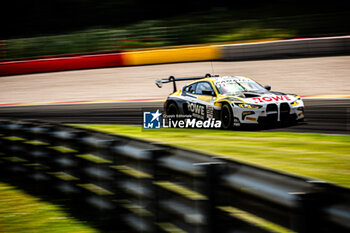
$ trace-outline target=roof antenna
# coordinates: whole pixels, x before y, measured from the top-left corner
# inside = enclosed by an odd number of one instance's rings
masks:
[[[215,77],[215,73],[213,68],[212,59],[211,62],[212,73]]]

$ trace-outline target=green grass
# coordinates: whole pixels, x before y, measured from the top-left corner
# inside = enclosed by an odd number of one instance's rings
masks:
[[[140,126],[102,125],[78,125],[76,126],[112,133],[145,139],[179,146],[227,157],[237,160],[282,171],[316,178],[336,183],[343,186],[350,187],[350,136],[344,136],[279,132],[245,132],[214,130],[192,129],[170,129],[142,130]]]
[[[252,40],[252,38],[259,40],[260,39],[284,38],[293,37],[297,34],[292,30],[291,29],[287,30],[277,28],[267,28],[260,25],[250,25],[243,28],[241,28],[235,29],[223,34],[215,35],[212,36],[204,39],[204,41],[209,43],[216,42],[239,41]]]
[[[0,182],[0,232],[17,233],[17,232],[28,233],[42,232],[59,233],[73,232],[78,233],[89,233],[98,232],[98,231],[75,219],[67,214],[59,206],[45,202],[39,199],[25,193],[5,183]]]

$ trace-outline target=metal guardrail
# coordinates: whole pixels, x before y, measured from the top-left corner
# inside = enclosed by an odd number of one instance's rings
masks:
[[[104,230],[139,232],[193,232],[208,233],[221,232],[348,232],[350,228],[350,190],[317,180],[311,180],[307,178],[294,176],[222,158],[169,146],[72,127],[39,122],[6,121],[0,120],[0,176],[2,180],[11,180],[36,193],[47,197],[64,205],[79,216],[92,221]]]

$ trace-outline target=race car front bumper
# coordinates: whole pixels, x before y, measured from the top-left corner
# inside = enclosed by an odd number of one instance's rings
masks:
[[[265,105],[258,109],[247,109],[241,108],[233,104],[233,109],[234,117],[239,120],[243,124],[259,124],[274,123],[288,121],[295,121],[300,120],[304,118],[304,107],[302,103],[297,106],[293,106],[289,103],[285,102],[283,103],[277,103],[269,104]]]

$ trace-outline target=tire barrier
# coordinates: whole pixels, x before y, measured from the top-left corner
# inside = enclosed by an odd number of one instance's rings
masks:
[[[259,232],[348,232],[350,228],[350,190],[317,180],[294,176],[239,162],[192,151],[131,138],[86,130],[78,128],[34,121],[12,121],[0,120],[0,166],[1,180],[17,184],[21,187],[32,192],[36,195],[45,196],[54,202],[58,202],[69,209],[73,215],[86,220],[103,230],[129,232],[194,232],[198,233]]]

